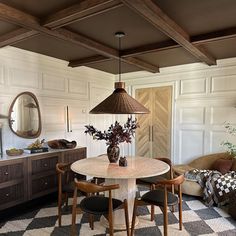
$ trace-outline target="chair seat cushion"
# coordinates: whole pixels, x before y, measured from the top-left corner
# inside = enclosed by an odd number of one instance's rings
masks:
[[[109,199],[108,197],[96,196],[90,196],[92,197],[87,197],[81,200],[80,205],[81,210],[85,212],[97,215],[101,215],[106,214],[108,213],[109,205]],[[117,209],[118,208],[122,205],[123,202],[120,200],[116,199],[112,199],[113,206],[113,210]]]
[[[159,206],[164,206],[164,190],[160,189],[156,189],[158,190],[152,190],[144,194],[140,199],[148,203]],[[168,206],[170,206],[174,205],[178,203],[178,197],[174,194],[170,192],[168,192],[167,197],[167,202]]]
[[[157,184],[158,182],[158,181],[166,179],[162,176],[155,176],[151,177],[137,179],[139,180],[136,182],[140,183],[144,182],[142,183],[153,184]]]

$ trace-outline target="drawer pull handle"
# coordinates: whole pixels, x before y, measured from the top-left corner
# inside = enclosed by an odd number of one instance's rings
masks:
[[[9,197],[9,193],[8,194],[7,192],[6,197]]]
[[[5,172],[5,175],[8,175],[8,172]]]
[[[46,182],[43,184],[48,185],[48,183]]]
[[[44,166],[45,167],[49,166],[45,163]]]

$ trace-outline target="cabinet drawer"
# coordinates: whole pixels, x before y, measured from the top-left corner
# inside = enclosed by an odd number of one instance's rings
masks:
[[[44,191],[51,190],[53,191],[56,187],[57,189],[57,175],[51,175],[49,176],[48,176],[32,180],[32,195],[34,195]]]
[[[58,156],[55,156],[51,157],[42,159],[32,160],[32,174],[34,174],[46,171],[55,170],[57,162],[58,162]]]
[[[2,205],[11,202],[19,200],[24,199],[24,187],[23,183],[19,183],[21,184],[18,184],[3,188],[0,189],[0,204]]]
[[[21,163],[14,164],[2,166],[0,168],[0,183],[6,182],[12,180],[23,178],[23,173],[24,167],[23,162]]]

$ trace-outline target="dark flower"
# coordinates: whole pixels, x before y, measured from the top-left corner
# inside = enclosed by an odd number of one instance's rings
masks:
[[[118,123],[120,122],[115,121],[115,123],[110,126],[107,131],[102,132],[96,129],[94,126],[90,125],[86,125],[85,128],[86,128],[85,133],[91,135],[94,139],[101,140],[105,140],[107,145],[117,145],[120,143],[124,142],[131,143],[132,139],[133,136],[134,138],[135,131],[139,126],[137,122],[137,119],[133,120],[130,116],[127,121],[123,126]]]

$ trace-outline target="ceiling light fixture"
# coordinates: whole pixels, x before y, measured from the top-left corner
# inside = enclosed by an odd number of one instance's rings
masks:
[[[115,89],[112,94],[100,103],[89,112],[91,114],[145,114],[150,112],[149,110],[136,100],[127,93],[125,89],[125,83],[121,81],[121,58],[119,55],[119,67],[118,71],[119,75],[119,82],[115,82]],[[122,32],[118,32],[114,34],[119,40],[119,52],[120,54],[121,46],[121,38],[125,36],[126,35]]]

